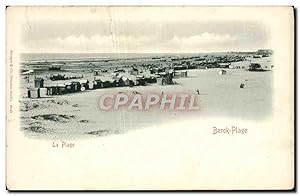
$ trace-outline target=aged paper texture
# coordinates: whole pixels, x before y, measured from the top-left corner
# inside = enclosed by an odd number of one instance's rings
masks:
[[[6,181],[8,190],[290,190],[294,187],[294,7],[209,7],[187,6],[163,7],[113,7],[75,7],[23,7],[11,6],[6,9],[7,30],[6,35],[6,99],[7,117],[6,140]]]

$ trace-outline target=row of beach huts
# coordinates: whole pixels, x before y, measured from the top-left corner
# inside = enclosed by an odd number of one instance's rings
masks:
[[[145,86],[152,83],[156,83],[160,85],[166,85],[173,84],[173,77],[187,77],[187,71],[176,72],[172,70],[168,70],[170,71],[157,73],[156,75],[152,74],[146,75],[141,75],[126,77],[122,75],[115,74],[115,75],[110,77],[100,76],[94,76],[93,82],[86,79],[77,80],[66,82],[62,84],[56,84],[45,86],[44,83],[44,79],[38,77],[34,78],[34,87],[27,90],[27,98],[36,98],[47,97],[56,95],[60,95],[72,93],[80,92],[88,90],[92,90],[105,88],[122,87]]]

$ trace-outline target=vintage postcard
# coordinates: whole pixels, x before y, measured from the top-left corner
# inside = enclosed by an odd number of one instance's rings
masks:
[[[56,6],[7,6],[6,11],[6,99],[7,117],[6,140],[6,181],[8,190],[290,190],[294,189],[294,45],[294,8],[290,6],[237,7],[165,6]]]

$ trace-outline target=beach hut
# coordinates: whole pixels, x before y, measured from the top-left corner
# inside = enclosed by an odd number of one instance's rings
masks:
[[[161,74],[160,74],[163,79],[162,81],[162,85],[169,84],[173,84],[174,71],[173,70],[169,70],[167,73]]]
[[[219,73],[219,75],[225,75],[226,74],[226,70],[220,70]]]
[[[102,73],[98,70],[94,70],[96,71],[93,71],[93,75],[96,76],[100,75]]]
[[[157,82],[157,77],[153,75],[154,76],[150,76],[150,77],[152,81],[150,82],[155,83]]]
[[[181,71],[180,73],[180,77],[186,78],[187,76],[187,71]]]
[[[253,55],[253,58],[262,58],[262,55]]]
[[[50,86],[46,87],[47,89],[47,95],[57,95],[57,86]]]
[[[35,88],[43,88],[44,86],[44,79],[42,78],[35,78],[34,80],[34,84]]]
[[[178,66],[174,66],[174,70],[183,70],[185,67],[181,65],[176,65]]]
[[[165,72],[159,72],[158,75],[160,77],[166,77],[167,73]]]
[[[102,80],[101,79],[97,79],[93,81],[93,88],[96,89],[101,88]]]
[[[77,81],[72,81],[71,83],[72,91],[75,92],[76,92],[80,91],[80,87],[81,87],[80,83]]]
[[[51,87],[47,86],[46,88],[47,90],[46,94],[48,95],[52,95],[50,93]]]
[[[81,87],[80,88],[81,91],[83,91],[89,89],[89,81],[85,79],[84,80],[80,80],[79,82]],[[84,87],[84,90],[83,89],[82,87]]]
[[[66,85],[62,84],[58,84],[60,85],[57,85],[57,94],[61,95],[67,93],[66,89]]]
[[[72,88],[72,83],[70,82],[66,83],[65,82],[66,89],[66,93],[74,93],[74,91],[75,93],[74,88]]]
[[[113,79],[112,83],[112,87],[118,87],[119,85],[119,80],[117,80]]]
[[[129,86],[132,87],[137,85],[137,82],[136,77],[132,76],[129,76],[128,78],[129,82]]]
[[[175,71],[174,77],[181,77],[181,72],[177,71]]]
[[[116,73],[112,73],[111,76],[112,79],[115,80],[119,79],[118,75],[120,74]]]
[[[136,85],[135,80],[129,80],[129,87],[132,87]]]
[[[174,69],[170,69],[166,72],[171,75],[172,79],[175,75],[175,70]]]
[[[137,85],[145,86],[146,85],[146,81],[144,77],[145,76],[140,75],[139,74],[136,78]]]
[[[164,85],[163,80],[163,78],[159,77],[161,78],[157,78],[157,84],[162,85]]]
[[[40,88],[40,97],[47,97],[47,88]]]
[[[263,69],[261,65],[262,64],[256,63],[250,63],[249,68],[248,70],[251,71],[263,71]]]
[[[157,81],[155,76],[149,75],[145,77],[145,81],[148,83],[156,83]]]
[[[106,80],[107,81],[103,81],[101,84],[101,88],[107,88],[111,87],[111,82]]]
[[[230,68],[228,67],[232,64],[229,62],[226,62],[222,63],[218,63],[219,67],[222,68]]]
[[[145,78],[139,78],[135,81],[137,81],[137,85],[144,86],[146,85],[146,81]]]
[[[110,78],[103,78],[106,80],[103,80],[102,84],[101,82],[101,88],[107,88],[114,87],[113,81],[115,81]]]
[[[129,78],[125,77],[122,77],[123,82],[124,86],[129,86],[130,85],[130,81]]]
[[[89,82],[88,85],[88,89],[90,90],[94,90],[95,89],[94,86],[92,82]]]
[[[28,90],[28,98],[40,98],[40,88],[31,88],[29,89]]]
[[[118,81],[118,86],[120,87],[124,87],[125,85],[125,83],[122,76]]]
[[[94,80],[92,83],[93,85],[93,89],[98,89],[100,87],[97,87],[97,81]]]
[[[118,69],[113,72],[115,73],[123,73],[127,72],[123,69]]]

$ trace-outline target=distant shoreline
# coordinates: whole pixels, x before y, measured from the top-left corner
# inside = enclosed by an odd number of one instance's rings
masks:
[[[196,53],[21,53],[20,57],[21,61],[26,62],[31,61],[36,62],[43,61],[43,62],[47,61],[51,61],[55,62],[60,61],[72,61],[95,60],[122,60],[146,58],[152,58],[159,57],[159,58],[168,56],[169,57],[176,57],[174,56],[181,57],[200,56],[209,55],[213,55],[240,54],[238,55],[245,54],[243,55],[250,54],[248,55],[253,54],[256,52],[255,51],[251,52],[210,52],[200,53],[202,52]]]

